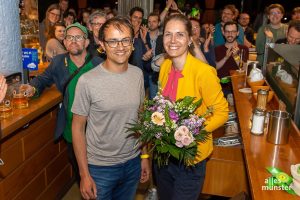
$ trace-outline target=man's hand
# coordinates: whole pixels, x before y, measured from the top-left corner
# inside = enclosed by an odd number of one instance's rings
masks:
[[[233,47],[231,51],[232,51],[232,55],[234,56],[237,56],[238,55],[240,50],[238,46],[234,47]]]
[[[80,191],[83,198],[88,200],[91,199],[96,199],[97,195],[97,191],[95,182],[94,181],[91,176],[87,176],[89,177],[83,177],[81,178],[80,187]]]
[[[273,34],[270,30],[270,29],[266,27],[264,31],[264,32],[267,38],[268,37],[269,39],[273,39]]]
[[[149,180],[150,174],[150,163],[149,159],[141,159],[141,175],[140,182],[143,183],[147,182]]]
[[[225,54],[226,61],[232,54],[232,48],[228,48],[226,51],[226,56]]]
[[[151,59],[153,55],[152,50],[153,49],[149,49],[143,56],[142,59],[145,61],[147,61]]]
[[[140,34],[142,39],[145,44],[146,41],[146,36],[148,31],[148,27],[147,29],[146,25],[142,25],[140,28]]]
[[[35,90],[31,85],[27,84],[21,84],[19,90],[25,92],[27,97],[32,97],[35,93],[36,91]]]

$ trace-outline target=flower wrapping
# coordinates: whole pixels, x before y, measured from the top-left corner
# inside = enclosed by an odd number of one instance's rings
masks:
[[[201,105],[202,99],[198,100],[194,97],[187,96],[174,102],[165,97],[159,92],[153,100],[145,100],[143,110],[139,114],[138,121],[129,124],[128,131],[134,136],[138,137],[137,145],[141,143],[146,144],[150,144],[154,159],[160,167],[169,163],[170,156],[187,166],[192,166],[197,152],[197,147],[198,143],[204,143],[209,137],[209,132],[205,131],[204,126],[205,118],[203,117],[212,113],[212,109],[208,108],[206,113],[202,116],[195,115],[195,110]]]

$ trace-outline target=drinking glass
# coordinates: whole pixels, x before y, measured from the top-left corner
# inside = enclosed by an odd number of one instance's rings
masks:
[[[240,69],[236,70],[240,73],[243,73],[244,71],[244,69],[242,68],[244,68],[243,55],[244,52],[242,48],[239,53],[239,61],[238,68]]]
[[[5,97],[4,98],[2,102],[0,102],[0,118],[7,118],[11,116],[12,116],[13,112],[12,111],[12,101],[11,92],[8,91],[10,90],[8,90]]]
[[[14,86],[13,93],[13,97],[12,101],[13,105],[14,108],[19,109],[28,108],[29,104],[28,102],[28,98],[27,91],[21,87],[20,88],[21,84],[16,84],[18,85]]]

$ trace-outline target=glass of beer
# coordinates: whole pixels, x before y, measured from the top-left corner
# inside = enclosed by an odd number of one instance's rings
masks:
[[[4,101],[0,102],[0,118],[7,118],[13,115],[12,109],[11,94],[8,90],[6,94],[6,95],[3,100]]]
[[[28,108],[29,105],[28,100],[27,93],[25,89],[21,89],[20,87],[21,85],[19,84],[15,86],[14,85],[13,93],[13,97],[12,101],[13,105],[14,108],[19,109]]]

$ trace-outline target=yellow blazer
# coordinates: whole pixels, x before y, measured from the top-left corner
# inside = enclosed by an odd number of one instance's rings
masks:
[[[206,119],[206,125],[205,129],[209,132],[213,131],[224,124],[228,118],[228,103],[224,97],[220,83],[215,69],[192,56],[192,55],[188,53],[184,67],[182,71],[183,77],[179,79],[178,84],[176,100],[188,96],[196,97],[196,101],[203,97],[202,105],[196,110],[196,114],[200,115],[205,113],[208,107],[213,106],[213,114]],[[198,146],[197,154],[194,161],[195,164],[203,160],[209,156],[213,150],[212,135],[210,135],[210,139],[203,143],[199,143]],[[160,70],[159,79],[162,89],[166,86],[168,79],[169,74],[171,70],[172,65],[172,61],[170,59],[166,59],[161,66]]]

